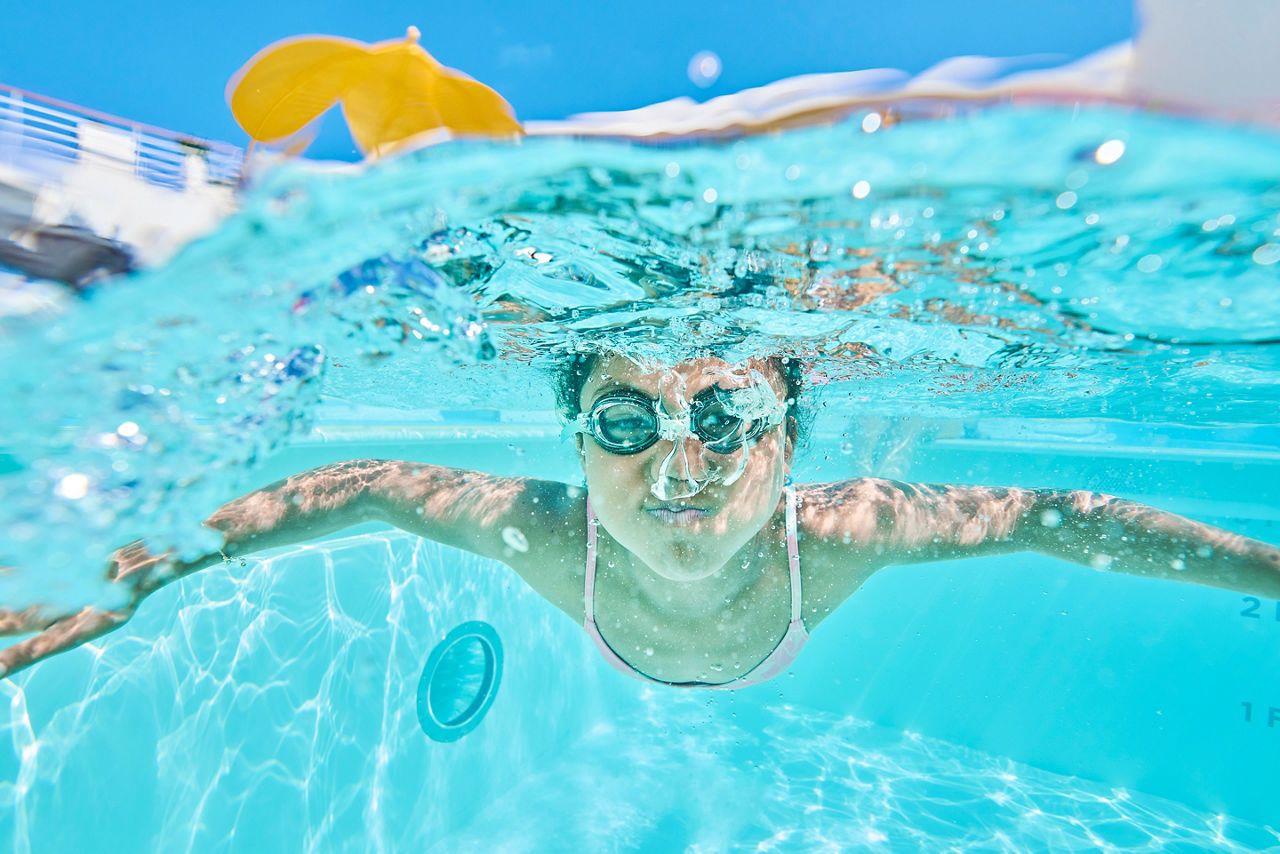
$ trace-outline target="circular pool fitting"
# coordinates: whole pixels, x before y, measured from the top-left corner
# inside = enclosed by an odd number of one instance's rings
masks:
[[[417,713],[422,730],[433,740],[444,742],[456,741],[477,727],[494,700],[500,682],[502,669],[502,647],[496,631],[490,624],[479,621],[468,621],[453,628],[431,652],[421,675],[417,693]]]

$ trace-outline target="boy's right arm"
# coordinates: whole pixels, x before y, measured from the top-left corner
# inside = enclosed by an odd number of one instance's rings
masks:
[[[564,483],[494,476],[482,473],[404,461],[356,460],[330,465],[298,474],[237,499],[218,509],[204,524],[222,533],[224,542],[220,551],[186,563],[150,554],[140,543],[125,547],[114,554],[108,578],[130,586],[130,603],[114,612],[90,607],[72,615],[46,616],[38,607],[19,612],[0,611],[0,626],[9,632],[42,631],[38,635],[0,651],[0,677],[101,635],[125,623],[145,596],[171,581],[224,560],[320,537],[366,521],[384,521],[411,533],[506,563],[543,597],[575,617],[582,609],[581,561],[573,561],[585,539],[585,497],[573,497]]]
[[[537,593],[581,624],[584,616],[586,517],[586,491],[557,481],[493,476],[485,473],[400,461],[378,461],[366,493],[369,516],[428,539],[501,562],[513,569]]]
[[[224,534],[222,552],[207,557],[208,562],[320,537],[362,522],[383,521],[428,539],[510,564],[520,571],[534,545],[572,535],[572,513],[566,485],[554,482],[499,476],[429,464],[390,460],[353,460],[322,467],[296,475],[223,505],[204,524]]]
[[[573,497],[571,488],[559,482],[497,476],[475,471],[398,460],[353,460],[301,473],[224,505],[204,523],[224,534],[224,548],[201,564],[312,539],[367,521],[382,521],[421,537],[504,563],[516,571],[536,592],[573,616],[582,609],[581,561],[577,559],[585,544],[585,492]]]

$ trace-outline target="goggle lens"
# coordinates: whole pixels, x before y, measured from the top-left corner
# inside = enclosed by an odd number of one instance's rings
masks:
[[[743,425],[742,419],[728,412],[723,401],[718,398],[714,398],[695,410],[692,416],[692,425],[695,433],[711,450],[722,453],[729,453],[741,446],[740,437]]]
[[[592,411],[591,420],[594,427],[593,436],[608,450],[615,453],[637,453],[651,446],[658,438],[658,423],[656,415],[652,408],[637,400],[604,400]]]

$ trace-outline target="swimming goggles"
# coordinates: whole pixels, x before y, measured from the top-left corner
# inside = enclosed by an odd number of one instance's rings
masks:
[[[654,400],[637,391],[621,390],[606,394],[595,401],[588,412],[580,414],[571,426],[571,432],[590,434],[601,449],[614,454],[629,455],[644,451],[662,438],[678,444],[690,436],[696,436],[708,450],[718,454],[730,454],[753,442],[783,421],[788,408],[766,382],[731,390],[714,385],[697,394],[686,409],[682,407],[676,418],[666,415]]]

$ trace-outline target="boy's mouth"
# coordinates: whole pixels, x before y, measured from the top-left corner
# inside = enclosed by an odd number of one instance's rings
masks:
[[[660,521],[675,526],[687,526],[709,515],[709,511],[703,508],[672,505],[647,508],[649,514]]]

